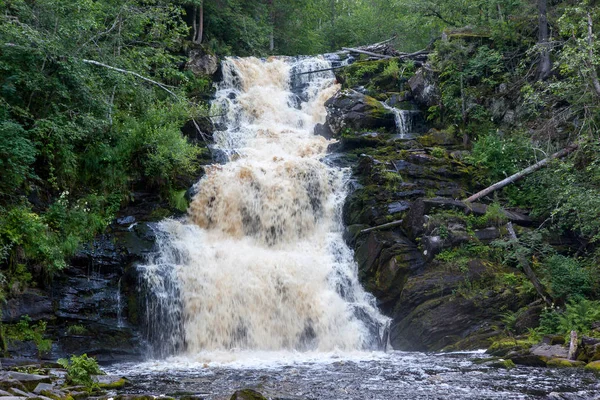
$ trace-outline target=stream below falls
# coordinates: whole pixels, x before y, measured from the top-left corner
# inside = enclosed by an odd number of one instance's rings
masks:
[[[247,352],[198,355],[194,358],[173,357],[164,361],[151,361],[141,364],[123,364],[110,366],[106,372],[127,377],[133,384],[120,393],[137,394],[150,393],[176,397],[191,395],[204,399],[229,399],[236,389],[252,388],[273,399],[341,399],[356,400],[435,399],[600,399],[600,382],[594,374],[580,369],[561,369],[518,367],[509,370],[491,367],[479,362],[485,355],[480,352],[435,354],[413,353],[393,351],[386,353],[381,352],[363,353],[273,353]]]

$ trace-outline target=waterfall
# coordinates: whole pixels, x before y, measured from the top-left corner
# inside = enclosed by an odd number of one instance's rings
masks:
[[[408,110],[404,110],[391,106],[385,102],[380,102],[384,107],[394,113],[396,129],[396,133],[398,134],[401,139],[408,138],[410,134],[414,132],[416,123],[415,122],[415,114],[420,114],[420,111]]]
[[[147,334],[157,356],[179,353],[194,354],[205,351],[234,350],[311,350],[316,351],[376,349],[385,345],[388,320],[378,312],[373,297],[365,292],[359,284],[353,254],[342,238],[341,210],[345,197],[349,171],[322,163],[329,141],[312,133],[315,124],[325,122],[324,102],[340,89],[330,71],[307,74],[300,73],[328,68],[332,64],[322,57],[285,58],[273,57],[266,60],[254,58],[228,58],[223,63],[223,80],[218,87],[212,113],[222,115],[216,125],[222,129],[214,134],[216,148],[228,157],[228,162],[207,167],[205,176],[196,184],[196,194],[184,219],[162,221],[157,226],[159,251],[139,269],[145,294]]]

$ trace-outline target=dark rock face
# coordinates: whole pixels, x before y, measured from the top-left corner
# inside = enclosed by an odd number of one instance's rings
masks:
[[[427,108],[435,105],[439,95],[438,91],[428,69],[420,68],[415,74],[414,76],[409,79],[408,84],[415,100],[419,105]]]
[[[382,311],[392,318],[390,333],[391,344],[396,349],[426,351],[446,349],[469,349],[489,346],[491,338],[501,334],[502,314],[508,311],[515,312],[535,300],[530,294],[522,294],[500,278],[505,275],[521,277],[521,273],[489,260],[485,253],[460,255],[457,249],[473,247],[485,250],[488,243],[507,235],[507,228],[501,223],[489,222],[480,226],[472,226],[474,220],[482,222],[489,208],[483,204],[466,204],[459,200],[480,188],[474,178],[474,167],[463,162],[465,151],[462,142],[453,133],[431,129],[423,135],[407,139],[396,137],[389,125],[369,117],[370,98],[354,90],[341,91],[326,103],[328,113],[327,124],[341,143],[335,149],[339,165],[352,165],[357,183],[347,199],[342,213],[347,229],[344,238],[354,248],[360,279],[365,288],[375,296]],[[412,98],[421,106],[428,107],[436,98],[436,90],[431,79],[422,69],[409,83]],[[537,324],[539,312],[520,313],[514,330],[523,331]],[[501,220],[524,226],[532,224],[531,218],[517,212],[503,210]],[[362,233],[366,229],[402,220],[391,228]],[[445,261],[436,257],[444,251],[456,258]],[[369,131],[377,122],[380,129],[373,133]]]
[[[137,222],[134,216],[126,215],[117,219],[107,234],[99,236],[96,240],[79,251],[71,261],[71,265],[61,274],[57,276],[44,289],[29,289],[20,295],[9,299],[2,307],[2,322],[9,324],[18,322],[26,314],[33,325],[38,321],[47,321],[45,336],[53,341],[49,352],[41,352],[32,341],[22,342],[8,338],[8,353],[15,357],[34,359],[40,357],[51,360],[76,354],[86,353],[97,358],[100,362],[125,361],[140,359],[145,349],[138,330],[137,281],[135,265],[154,249],[154,228],[152,223]]]
[[[357,131],[368,129],[388,128],[392,130],[395,126],[395,118],[393,112],[385,108],[378,100],[353,90],[347,90],[339,92],[325,103],[328,113],[326,124],[335,137],[339,136],[345,128]]]

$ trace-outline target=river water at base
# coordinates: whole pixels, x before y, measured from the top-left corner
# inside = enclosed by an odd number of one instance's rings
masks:
[[[242,352],[201,353],[194,357],[173,357],[163,361],[150,361],[140,364],[121,364],[108,367],[107,373],[128,377],[133,384],[120,393],[164,395],[178,397],[185,395],[194,395],[204,399],[229,399],[236,389],[252,388],[273,399],[346,399],[350,400],[429,399],[600,399],[600,382],[594,374],[580,369],[559,369],[519,367],[508,370],[491,367],[479,362],[486,357],[482,352],[432,354],[397,352],[316,353],[276,352]]]

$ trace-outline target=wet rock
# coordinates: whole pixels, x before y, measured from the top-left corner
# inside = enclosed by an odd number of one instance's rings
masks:
[[[438,90],[436,88],[432,72],[424,68],[419,68],[414,75],[414,76],[409,79],[408,83],[415,101],[422,106],[428,108],[436,104],[439,96]]]
[[[118,218],[116,222],[121,225],[129,225],[133,224],[136,220],[134,216],[125,216],[127,217]]]
[[[51,319],[53,314],[53,307],[51,299],[43,291],[35,289],[28,289],[17,297],[9,298],[6,302],[2,304],[2,310],[1,314],[3,323],[15,323],[19,321],[23,315],[28,315],[32,321],[45,320]]]
[[[43,383],[51,383],[51,378],[47,376],[41,375],[21,373],[20,372],[8,371],[5,376],[9,378],[17,381],[21,383],[27,391],[32,391],[36,388],[38,384]]]
[[[356,258],[359,265],[359,277],[367,290],[375,295],[381,308],[390,312],[403,290],[404,284],[411,271],[419,269],[423,264],[423,259],[416,246],[400,233],[393,231],[380,232],[374,231],[360,241],[356,254]]]
[[[380,102],[373,98],[353,90],[345,90],[339,92],[325,103],[328,112],[326,125],[329,127],[334,136],[340,136],[345,129],[357,131],[368,129],[375,129],[382,128],[391,129],[395,128],[395,118],[393,112],[385,108]]]
[[[525,355],[521,356],[515,356],[510,358],[515,364],[520,365],[532,367],[546,367],[547,365],[546,358],[541,356],[531,355]]]
[[[320,136],[324,137],[324,138],[329,140],[333,138],[334,134],[331,130],[329,126],[330,125],[325,124],[317,123],[314,129],[314,134]]]
[[[410,203],[406,201],[400,201],[398,202],[394,202],[387,205],[389,215],[390,214],[392,214],[402,212],[408,210],[410,207]]]
[[[12,388],[8,391],[12,392],[15,396],[18,396],[22,398],[28,398],[33,397],[35,396],[31,394],[22,390],[16,388]]]
[[[231,400],[267,400],[267,398],[260,393],[254,390],[250,389],[242,389],[244,390],[239,390],[234,393],[231,397]]]
[[[39,383],[35,388],[33,391],[34,393],[39,394],[43,394],[44,391],[52,392],[50,391],[54,390],[54,385],[50,383]]]

